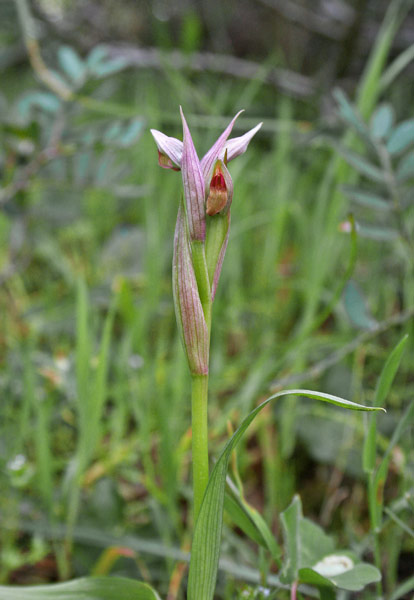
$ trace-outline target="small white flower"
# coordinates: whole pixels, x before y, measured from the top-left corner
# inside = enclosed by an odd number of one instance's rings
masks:
[[[354,563],[348,556],[342,555],[337,555],[333,554],[325,557],[320,561],[313,566],[312,569],[317,572],[321,575],[325,577],[330,577],[338,575],[350,570],[354,567]]]

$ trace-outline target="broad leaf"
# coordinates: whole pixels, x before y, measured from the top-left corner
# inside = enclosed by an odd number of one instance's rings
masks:
[[[98,78],[105,77],[122,70],[128,66],[128,62],[124,57],[119,57],[112,59],[108,58],[108,51],[106,47],[102,45],[99,45],[94,47],[87,57],[86,61],[89,71]]]
[[[343,91],[339,89],[335,89],[333,94],[338,103],[340,116],[366,141],[371,143],[369,130],[359,114],[357,109],[352,105]]]
[[[82,84],[85,78],[87,68],[86,65],[79,56],[77,52],[71,46],[61,46],[58,50],[58,60],[61,67],[64,72],[70,79],[74,83],[78,85]]]
[[[379,106],[373,114],[370,123],[370,128],[372,136],[377,139],[381,139],[385,138],[388,134],[393,124],[394,120],[394,112],[393,107],[389,104],[384,103]]]
[[[387,145],[387,149],[390,154],[398,154],[402,152],[414,143],[414,119],[410,119],[403,122],[398,125],[392,132],[388,140]]]
[[[31,113],[33,108],[38,108],[48,113],[55,113],[61,108],[61,101],[54,94],[46,92],[35,91],[24,94],[17,103],[17,110],[19,114],[24,120],[31,118]]]
[[[352,569],[341,574],[329,578],[337,587],[351,591],[360,591],[367,585],[371,583],[380,581],[381,577],[380,571],[372,565],[365,563],[359,563]]]
[[[372,565],[365,563],[357,563],[350,569],[340,574],[331,576],[325,576],[310,568],[304,568],[299,570],[299,579],[300,583],[304,583],[312,585],[319,588],[330,586],[334,588],[339,588],[350,591],[361,591],[365,586],[375,582],[380,581],[381,577],[380,571]]]
[[[409,179],[414,178],[414,151],[411,151],[402,157],[397,167],[396,174],[396,178],[399,183],[402,183]]]
[[[317,563],[321,558],[334,552],[335,546],[332,538],[324,532],[322,528],[307,518],[302,518],[299,525],[300,539],[300,564],[301,568],[306,567],[310,567]]]
[[[285,562],[281,581],[290,584],[296,582],[310,584],[321,589],[339,587],[343,589],[354,591],[360,590],[366,585],[380,579],[380,572],[374,567],[368,564],[358,562],[357,558],[349,552],[339,551],[334,552],[334,545],[332,539],[317,525],[302,516],[302,509],[300,497],[295,496],[291,504],[281,515],[281,520],[284,532],[286,551]]]
[[[376,407],[367,407],[332,395],[306,390],[295,389],[282,391],[272,396],[252,411],[243,421],[238,429],[227,443],[216,464],[211,474],[195,528],[190,565],[188,589],[188,600],[209,600],[213,599],[219,559],[226,477],[228,465],[232,451],[258,413],[271,401],[282,396],[299,395],[327,402],[340,407],[361,411],[382,410]]]
[[[159,600],[159,596],[149,585],[130,579],[118,577],[94,577],[90,578],[83,578],[59,584],[32,586],[0,586],[0,600],[122,600]]]

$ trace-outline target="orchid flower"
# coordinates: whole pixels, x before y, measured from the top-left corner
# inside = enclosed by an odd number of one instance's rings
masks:
[[[209,358],[212,304],[214,299],[229,237],[230,211],[233,195],[233,183],[228,167],[229,162],[246,151],[249,143],[260,127],[261,123],[243,135],[229,140],[234,123],[242,111],[237,114],[203,157],[199,159],[183,112],[180,107],[183,130],[183,142],[156,130],[151,131],[158,149],[158,160],[161,167],[181,172],[183,192],[178,211],[174,240],[173,269],[173,292],[176,317],[192,379],[192,432],[194,515],[197,519],[209,477],[208,452],[208,431],[207,414]]]
[[[235,122],[243,110],[236,114],[227,127],[200,161],[199,159],[184,114],[180,107],[183,130],[183,141],[170,137],[159,131],[152,129],[151,131],[158,149],[158,160],[161,167],[181,172],[183,187],[183,200],[180,204],[175,233],[173,267],[173,284],[175,308],[178,323],[191,372],[195,375],[203,375],[208,373],[211,304],[214,299],[228,241],[230,220],[230,209],[233,196],[233,182],[227,166],[229,162],[246,151],[249,143],[261,126],[261,123],[243,135],[229,140]]]

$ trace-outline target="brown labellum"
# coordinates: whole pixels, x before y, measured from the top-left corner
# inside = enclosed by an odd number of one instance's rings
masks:
[[[210,185],[209,195],[207,199],[206,209],[207,215],[212,216],[218,213],[224,209],[227,203],[228,197],[228,193],[225,180],[219,164],[217,164],[214,170]]]

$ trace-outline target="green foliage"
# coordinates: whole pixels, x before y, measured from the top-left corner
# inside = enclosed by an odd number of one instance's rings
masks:
[[[393,241],[399,238],[404,245],[407,256],[412,261],[413,246],[411,242],[413,226],[409,211],[409,204],[405,200],[412,177],[412,152],[409,152],[414,141],[414,121],[410,119],[396,124],[393,108],[387,103],[380,104],[373,113],[369,125],[364,123],[356,107],[352,105],[342,91],[336,89],[335,94],[341,118],[359,139],[365,148],[366,155],[357,153],[351,148],[335,143],[335,148],[338,153],[363,179],[363,185],[342,185],[342,190],[351,200],[369,211],[374,224],[368,224],[357,221],[357,230],[360,236],[380,241]],[[393,228],[387,227],[391,220]]]
[[[0,596],[1,600],[69,600],[75,598],[81,598],[85,600],[117,600],[121,598],[125,600],[159,600],[159,596],[155,592],[149,585],[119,577],[97,577],[95,578],[84,578],[64,583],[45,586],[12,587],[4,586],[0,586]]]
[[[367,407],[327,394],[305,390],[286,390],[273,395],[250,413],[244,420],[227,444],[220,456],[210,477],[196,524],[192,546],[189,577],[188,592],[188,600],[209,600],[213,598],[215,588],[220,550],[226,477],[229,460],[232,452],[253,420],[270,401],[285,396],[300,395],[332,404],[344,408],[360,411],[379,409]],[[292,565],[294,575],[291,580],[295,579],[297,562],[296,547],[289,538],[287,545],[287,552]]]
[[[282,581],[289,583],[296,582],[310,584],[318,588],[337,588],[352,591],[360,591],[367,585],[380,580],[381,576],[380,571],[371,565],[356,561],[352,554],[341,550],[335,550],[333,542],[320,528],[309,520],[303,517],[300,498],[296,495],[290,506],[282,513],[281,518],[287,550]]]
[[[364,297],[356,284],[351,280],[348,282],[344,292],[344,306],[353,325],[362,329],[374,329],[378,324],[369,312]]]
[[[178,180],[157,169],[156,155],[147,131],[148,124],[178,135],[175,107],[182,103],[191,116],[201,152],[209,147],[236,108],[246,108],[246,119],[264,118],[263,133],[234,170],[235,192],[229,249],[216,302],[211,368],[210,419],[211,456],[218,456],[229,418],[235,424],[262,400],[270,384],[278,391],[281,377],[337,393],[363,404],[386,405],[388,415],[369,414],[365,438],[362,416],[288,398],[252,424],[237,444],[242,490],[231,487],[223,497],[227,515],[222,542],[219,510],[206,538],[215,555],[221,552],[216,598],[287,598],[290,593],[272,570],[291,554],[307,597],[336,598],[336,590],[362,586],[378,577],[374,567],[360,565],[361,557],[384,564],[384,596],[395,600],[411,593],[414,583],[404,560],[412,554],[413,458],[409,427],[413,420],[412,383],[409,360],[412,342],[401,337],[410,328],[414,295],[412,194],[414,162],[409,94],[401,84],[412,50],[383,71],[398,19],[393,16],[384,26],[354,104],[337,92],[340,115],[348,131],[333,160],[322,147],[308,147],[308,129],[318,138],[317,105],[277,95],[267,84],[274,56],[249,83],[204,72],[174,71],[167,52],[161,71],[133,68],[126,58],[111,58],[103,45],[86,52],[42,39],[42,53],[55,77],[74,94],[68,102],[39,82],[24,64],[2,73],[4,84],[0,98],[0,231],[1,335],[0,477],[1,489],[0,578],[17,582],[5,599],[30,593],[21,585],[92,573],[105,549],[120,544],[137,552],[138,560],[122,557],[109,570],[130,577],[124,585],[138,597],[155,594],[136,580],[156,581],[163,598],[178,561],[187,561],[189,486],[189,400],[187,375],[175,329],[170,286],[171,241],[178,200]],[[353,552],[337,553],[354,560],[354,569],[328,578],[311,568],[336,549],[331,538],[293,506],[291,520],[299,525],[283,546],[276,517],[298,490],[306,511]],[[203,42],[199,18],[190,13],[178,26],[182,51],[200,50]],[[337,230],[349,204],[355,213],[358,250]],[[368,523],[360,462],[361,449],[370,484],[368,492],[372,521]],[[225,466],[221,461],[216,493],[223,494]],[[356,594],[363,600],[381,595],[367,587]],[[79,582],[57,589],[79,593]],[[216,563],[206,563],[210,579],[210,592]],[[182,600],[186,583],[184,575],[178,597]],[[43,585],[31,593],[45,597]]]

